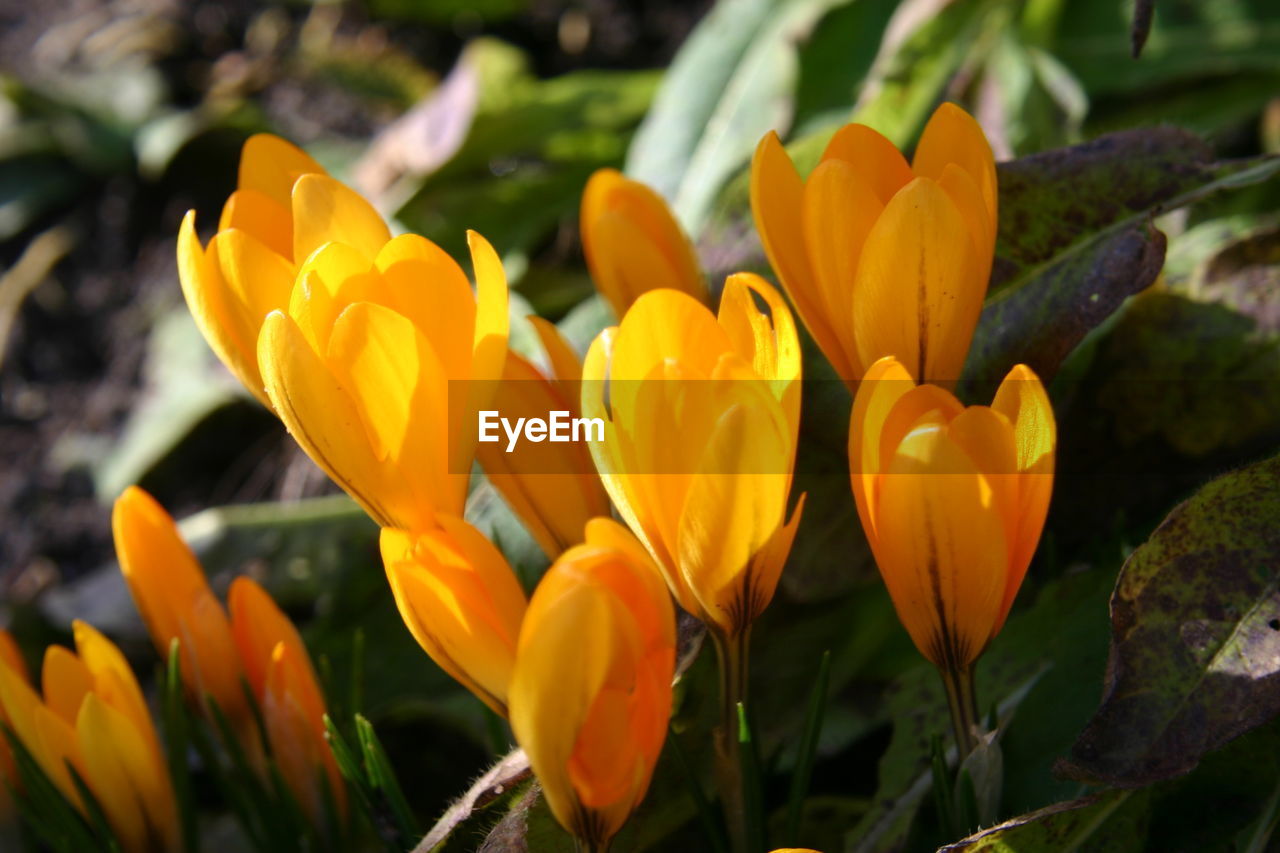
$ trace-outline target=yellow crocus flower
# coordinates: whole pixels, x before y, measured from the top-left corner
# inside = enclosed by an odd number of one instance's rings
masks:
[[[247,749],[256,740],[251,734],[254,723],[241,685],[244,675],[226,611],[208,586],[202,567],[179,533],[172,517],[145,491],[133,485],[116,500],[111,518],[116,552],[130,592],[161,658],[167,661],[172,640],[178,639],[181,675],[190,695],[202,709],[211,698],[242,735]]]
[[[964,713],[972,713],[972,665],[1005,621],[1037,545],[1047,513],[1053,479],[1056,426],[1048,396],[1036,375],[1025,364],[1014,367],[1002,382],[990,406],[964,406],[949,392],[934,385],[915,385],[912,373],[895,358],[886,357],[873,364],[857,390],[852,414],[849,441],[852,488],[863,528],[898,614],[920,652],[940,669],[950,691],[959,691]],[[967,742],[969,722],[956,731],[961,743]]]
[[[750,202],[768,258],[809,331],[840,377],[852,387],[868,367],[880,357],[894,355],[917,381],[950,383],[959,377],[985,297],[994,254],[998,206],[995,160],[979,124],[960,107],[944,102],[929,120],[910,164],[890,141],[869,127],[849,123],[834,135],[815,170],[803,180],[772,131],[760,141],[752,165]]]
[[[83,811],[83,804],[71,776],[71,769],[80,775],[94,796],[122,847],[130,853],[177,849],[179,830],[176,803],[160,743],[140,688],[123,655],[109,640],[83,621],[73,623],[76,652],[55,645],[47,648],[42,675],[44,702],[9,663],[0,664],[0,700],[16,734],[47,775],[70,802]]]
[[[381,525],[416,530],[431,527],[436,512],[460,515],[466,498],[478,410],[485,407],[504,366],[508,325],[507,283],[500,260],[485,238],[471,231],[468,236],[478,287],[475,295],[461,267],[436,245],[416,235],[403,235],[376,247],[327,242],[301,265],[287,309],[270,312],[263,324],[256,350],[268,397],[292,435],[313,460]],[[343,221],[373,214],[347,210],[335,199],[329,218]],[[294,190],[297,199],[305,179]]]
[[[565,551],[550,568],[535,591],[521,630],[510,698],[512,731],[527,754],[555,818],[589,850],[603,850],[643,799],[663,745],[671,709],[676,642],[674,608],[650,555],[622,525],[601,517],[587,524],[584,543]]]
[[[516,643],[527,602],[517,577],[499,550],[472,526],[457,517],[439,515],[437,528],[417,533],[391,528],[382,529],[380,546],[386,572],[402,619],[422,648],[446,672],[461,683],[498,714],[506,717],[508,689],[515,658]]]
[[[709,302],[708,289],[694,248],[662,198],[648,186],[624,176],[616,170],[607,168],[596,171],[589,180],[583,194],[580,213],[580,231],[584,252],[592,278],[598,290],[620,319],[640,295],[655,288],[672,288],[686,293],[705,304]]]
[[[727,279],[718,317],[687,294],[663,289],[643,294],[617,326],[606,330],[593,342],[584,365],[583,414],[605,419],[605,441],[590,444],[600,475],[619,512],[652,553],[678,603],[726,638],[743,635],[770,601],[791,545],[802,506],[786,517],[799,426],[801,359],[794,321],[779,294],[758,276],[740,273]],[[757,309],[753,296],[758,296],[770,307],[768,316]]]
[[[504,436],[496,443],[479,442],[477,456],[491,483],[523,521],[544,552],[553,559],[566,548],[579,541],[587,520],[610,513],[609,499],[598,476],[588,447],[582,442],[521,442],[509,449]],[[551,368],[548,376],[516,352],[509,350],[502,378],[493,397],[493,408],[505,418],[545,418],[553,411],[566,412],[571,419],[580,416],[582,362],[553,324],[532,315],[529,320],[542,340]]]

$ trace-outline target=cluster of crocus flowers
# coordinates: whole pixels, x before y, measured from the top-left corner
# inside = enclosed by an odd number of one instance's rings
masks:
[[[519,634],[517,663],[509,692],[512,730],[524,749],[554,816],[588,850],[603,850],[644,797],[665,739],[671,708],[676,646],[674,607],[648,552],[623,526],[602,517],[587,524],[584,543],[565,551],[552,565],[534,593]]]
[[[908,368],[887,356],[873,364],[857,388],[848,438],[852,488],[862,525],[899,616],[920,652],[940,670],[948,689],[961,753],[973,745],[972,665],[1004,623],[1041,535],[1052,488],[1057,428],[1049,400],[1039,379],[1024,365],[1015,366],[1000,385],[990,406],[963,406],[950,392],[934,385],[916,385]]]
[[[693,246],[662,198],[651,188],[612,169],[601,169],[592,175],[584,191],[580,211],[580,234],[589,270],[598,291],[610,304],[618,318],[622,318],[630,307],[643,293],[659,288],[678,289],[705,304],[709,302],[708,288]]]
[[[57,645],[46,649],[41,678],[43,696],[28,683],[24,669],[6,657],[0,664],[0,705],[16,737],[63,796],[87,817],[89,808],[74,777],[78,775],[98,806],[119,843],[127,853],[177,850],[179,830],[176,802],[160,742],[139,685],[122,654],[107,638],[82,621],[73,624],[75,651]]]
[[[131,486],[115,502],[112,520],[117,554],[127,583],[159,654],[166,659],[176,640],[181,678],[191,698],[209,716],[213,707],[230,722],[248,758],[262,770],[264,752],[250,700],[257,702],[265,728],[266,744],[291,792],[316,825],[322,825],[326,785],[336,807],[345,808],[345,790],[324,731],[325,704],[312,664],[296,629],[265,592],[249,578],[236,578],[229,595],[230,616],[210,590],[203,570],[167,512],[145,491]]]
[[[875,360],[892,354],[916,380],[947,384],[959,378],[985,296],[993,258],[997,217],[997,186],[993,155],[979,124],[960,107],[944,102],[929,120],[910,164],[890,141],[869,127],[850,123],[835,134],[814,171],[802,180],[774,133],[764,136],[757,149],[751,170],[751,201],[755,221],[769,259],[807,328],[838,374],[852,387]]]
[[[583,442],[522,442],[511,448],[502,437],[498,442],[479,442],[477,456],[489,480],[524,523],[545,554],[552,559],[579,540],[587,520],[610,513],[610,503],[587,447]],[[537,316],[528,317],[542,344],[548,365],[545,371],[514,351],[509,351],[501,379],[492,398],[492,407],[506,418],[545,418],[551,412],[562,412],[572,419],[580,416],[582,362],[554,325]]]

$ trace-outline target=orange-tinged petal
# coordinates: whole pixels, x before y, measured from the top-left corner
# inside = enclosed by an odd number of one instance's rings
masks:
[[[301,264],[317,249],[329,242],[343,243],[362,253],[371,262],[391,236],[384,221],[374,208],[359,194],[325,174],[309,173],[299,178],[293,186],[291,200],[293,223],[293,255],[295,262]]]
[[[876,525],[879,475],[886,469],[881,451],[884,426],[900,399],[915,386],[913,379],[899,361],[891,356],[886,356],[873,363],[858,384],[851,415],[848,451],[852,489],[861,522],[872,549],[876,549],[879,536]]]
[[[118,498],[113,509],[112,526],[117,556],[130,591],[162,659],[167,659],[172,641],[178,639],[181,671],[186,687],[199,701],[210,695],[233,722],[248,715],[241,686],[241,671],[226,614],[209,589],[202,570],[193,553],[180,536],[172,518],[150,495],[136,487],[130,487]]]
[[[547,375],[561,390],[562,395],[571,406],[575,414],[580,410],[581,384],[583,369],[582,359],[572,347],[555,325],[546,319],[531,314],[527,319],[537,334],[546,354],[549,365],[549,371]]]
[[[239,167],[238,188],[242,190],[254,190],[267,196],[286,211],[290,209],[291,192],[296,181],[304,174],[325,174],[325,170],[313,159],[298,147],[277,136],[266,134],[254,134],[243,145]]]
[[[846,163],[857,174],[867,181],[869,186],[882,205],[887,205],[890,199],[915,176],[907,162],[895,145],[883,135],[868,126],[860,124],[847,124],[838,130],[828,144],[822,156],[822,164],[834,161]]]
[[[361,413],[348,389],[333,375],[328,366],[312,349],[292,319],[276,311],[264,323],[259,343],[259,358],[267,391],[278,414],[290,433],[307,454],[381,525],[394,525],[406,507],[415,507],[415,502],[404,480],[393,477],[370,443]]]
[[[326,737],[323,720],[325,707],[306,652],[283,641],[271,650],[264,687],[262,705],[264,723],[276,762],[288,787],[317,827],[326,827],[324,786],[327,786],[340,813],[346,813],[345,787]]]
[[[187,305],[204,338],[218,357],[245,387],[267,407],[271,405],[262,387],[253,340],[243,337],[244,325],[238,321],[238,314],[216,256],[202,247],[195,232],[195,211],[189,211],[184,218],[177,241],[177,256],[179,279]]]
[[[499,714],[505,716],[507,692],[515,655],[515,645],[526,604],[524,594],[515,575],[500,552],[474,528],[459,519],[439,515],[440,529],[418,534],[384,527],[380,542],[384,564],[401,617],[417,641],[434,661]]]
[[[876,520],[878,537],[877,560],[899,617],[922,654],[939,667],[955,670],[966,668],[981,653],[992,634],[1003,596],[1007,563],[1004,523],[988,482],[965,452],[948,437],[946,425],[934,424],[920,427],[905,438],[883,480]]]
[[[470,377],[473,350],[476,301],[463,269],[446,253],[433,243],[417,235],[405,234],[395,238],[384,246],[375,261],[386,290],[386,299],[368,300],[381,302],[410,320],[430,343],[447,375],[458,380]]]
[[[283,613],[270,596],[256,581],[244,576],[234,578],[228,593],[228,605],[234,637],[249,684],[255,696],[262,696],[272,655],[276,646],[283,643],[300,666],[310,670],[311,662],[301,638],[292,621]],[[310,679],[316,681],[313,670]]]
[[[952,382],[959,378],[985,294],[985,282],[978,283],[970,231],[950,197],[932,180],[919,177],[898,192],[886,207],[864,244],[855,287],[854,333],[861,362],[867,365],[886,355],[895,356],[918,381]]]
[[[65,797],[79,808],[80,799],[67,768],[67,761],[80,769],[80,757],[72,726],[41,703],[39,696],[21,675],[8,666],[0,666],[0,705],[15,735]]]
[[[952,103],[943,103],[934,112],[924,130],[914,155],[912,169],[916,175],[940,180],[947,165],[954,163],[969,173],[980,192],[989,218],[991,233],[995,233],[998,214],[997,178],[993,154],[979,123],[963,109]]]
[[[754,220],[768,259],[809,332],[841,377],[849,381],[855,380],[854,369],[844,356],[835,320],[827,315],[816,278],[807,253],[803,225],[804,183],[774,132],[769,132],[759,143],[751,167],[751,203]]]
[[[1008,614],[1038,543],[1046,517],[1052,491],[1056,446],[1056,423],[1049,399],[1041,382],[1031,369],[1024,365],[1017,365],[1009,372],[996,394],[992,408],[1005,416],[1012,425],[1017,467],[1017,528],[1010,531],[1010,566],[1003,605],[995,630],[999,630]]]
[[[219,232],[236,228],[251,235],[263,245],[287,261],[292,261],[292,240],[291,217],[289,206],[281,204],[261,191],[250,189],[241,189],[231,194],[224,206],[218,227]]]
[[[26,662],[20,648],[11,633],[4,629],[0,629],[0,666],[7,666],[20,677],[24,679],[28,679],[28,672]]]
[[[880,429],[879,456],[880,460],[878,471],[888,471],[894,456],[905,437],[925,420],[937,423],[947,423],[962,413],[964,407],[954,396],[944,389],[931,385],[923,385],[908,388],[898,399],[885,417]]]
[[[93,677],[77,656],[67,648],[55,644],[46,648],[41,675],[41,681],[45,704],[51,711],[70,724],[74,724],[84,698],[93,688]]]
[[[821,306],[839,338],[841,352],[827,354],[842,378],[852,381],[862,374],[861,365],[853,335],[854,288],[860,253],[868,235],[884,208],[885,202],[878,196],[867,175],[843,159],[833,158],[824,161],[814,170],[805,184],[803,214],[805,245],[815,276]]]

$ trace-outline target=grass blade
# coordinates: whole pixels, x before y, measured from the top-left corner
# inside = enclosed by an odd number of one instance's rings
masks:
[[[824,719],[829,682],[831,653],[828,649],[822,654],[817,680],[811,693],[803,731],[797,763],[792,775],[788,803],[785,842],[793,846],[797,844],[803,812],[803,803],[808,794],[817,747]]]

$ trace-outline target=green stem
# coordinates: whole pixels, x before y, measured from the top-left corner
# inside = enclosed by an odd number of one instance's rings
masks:
[[[978,716],[973,667],[970,665],[963,668],[938,668],[946,690],[957,747],[957,765],[961,764],[978,744],[976,732]]]
[[[710,632],[716,649],[719,672],[721,715],[715,738],[716,775],[731,848],[736,853],[744,853],[747,849],[747,817],[745,804],[741,752],[738,741],[739,723],[737,706],[745,702],[747,682],[749,629],[729,637],[714,630]]]
[[[611,843],[611,839],[606,839],[598,841],[588,841],[575,837],[574,841],[576,853],[608,853]]]

